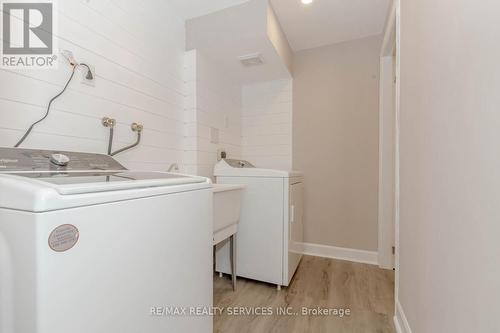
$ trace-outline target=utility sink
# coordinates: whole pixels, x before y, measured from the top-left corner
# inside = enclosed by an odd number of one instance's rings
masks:
[[[213,191],[214,195],[213,200],[214,204],[213,237],[213,243],[214,245],[219,243],[233,235],[237,232],[237,225],[240,219],[241,203],[241,197],[244,186],[240,185],[213,184]]]
[[[230,257],[232,276],[232,282],[233,290],[236,290],[236,251],[235,238],[237,231],[237,227],[240,219],[241,205],[241,198],[244,185],[213,184],[214,219],[213,222],[213,245],[216,245],[228,239],[230,243]]]

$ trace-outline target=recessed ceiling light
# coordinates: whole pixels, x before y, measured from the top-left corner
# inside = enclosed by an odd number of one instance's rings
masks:
[[[302,4],[308,5],[312,3],[314,1],[312,0],[301,0]]]

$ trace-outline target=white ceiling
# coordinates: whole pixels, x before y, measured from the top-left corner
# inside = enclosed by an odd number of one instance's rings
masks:
[[[202,56],[210,59],[213,64],[217,66],[236,83],[243,84],[276,80],[290,77],[289,71],[267,35],[267,15],[268,3],[263,0],[255,0],[204,16],[191,19],[187,21],[186,30],[186,50],[197,49]],[[258,66],[248,67],[243,67],[237,57],[255,53],[260,53],[264,60],[264,64]]]
[[[293,50],[298,51],[365,37],[381,34],[386,20],[391,0],[315,0],[309,5],[303,5],[300,0],[270,0],[283,29]],[[167,0],[179,13],[184,20],[202,16],[245,3],[250,0]],[[269,0],[252,0],[265,3]]]
[[[297,51],[375,35],[382,33],[389,8],[390,0],[315,0],[311,5],[303,5],[300,0],[271,0],[272,5],[279,19],[292,48]]]
[[[233,6],[241,4],[249,0],[168,0],[175,9],[179,12],[183,19],[189,19],[201,16],[217,11]]]

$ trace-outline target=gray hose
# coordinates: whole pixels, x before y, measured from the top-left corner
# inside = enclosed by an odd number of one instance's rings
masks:
[[[59,93],[50,100],[48,105],[46,111],[45,115],[40,119],[32,124],[28,129],[20,140],[16,143],[14,147],[16,148],[20,146],[26,139],[30,134],[36,125],[45,120],[48,116],[49,115],[51,106],[54,101],[64,93],[72,80],[76,70],[77,66],[73,66],[73,69],[71,75],[65,85],[61,92]]]
[[[141,131],[137,132],[137,141],[133,144],[131,145],[118,150],[110,154],[110,156],[114,156],[128,150],[133,148],[139,145],[141,140]]]
[[[112,149],[114,133],[114,128],[112,127],[110,127],[109,141],[108,144],[108,155],[111,155],[112,153]]]

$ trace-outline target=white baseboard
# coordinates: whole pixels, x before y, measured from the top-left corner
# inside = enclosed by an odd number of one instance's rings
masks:
[[[412,333],[412,331],[407,320],[406,316],[401,305],[398,300],[396,303],[396,314],[394,317],[394,323],[397,333]]]
[[[308,255],[336,259],[368,264],[378,265],[378,253],[375,251],[367,251],[347,248],[343,248],[309,243],[303,243],[302,246],[303,250],[303,254]]]

